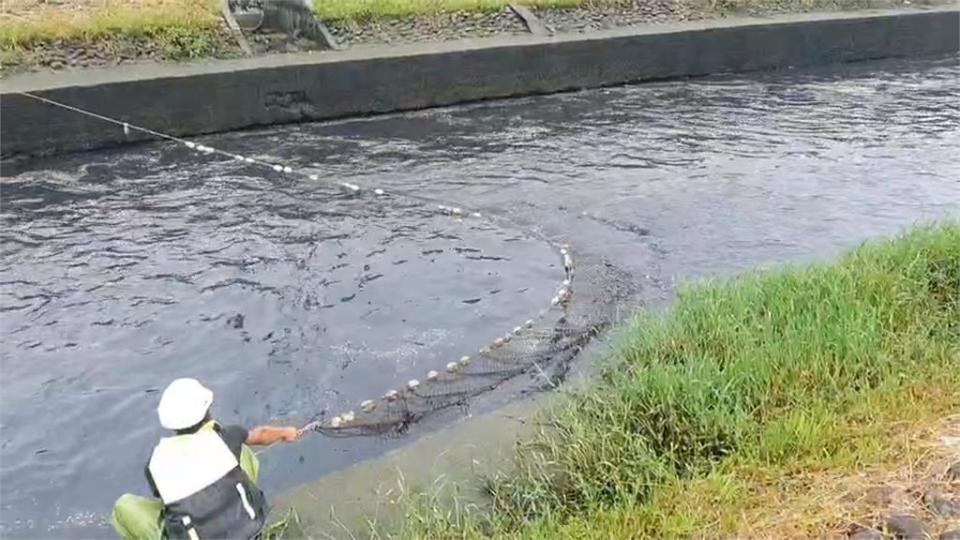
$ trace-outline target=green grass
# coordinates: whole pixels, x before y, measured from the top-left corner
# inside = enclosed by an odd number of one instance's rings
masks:
[[[116,0],[99,3],[92,0],[83,0],[83,9],[67,9],[57,6],[35,5],[17,12],[17,0],[7,8],[13,13],[0,14],[0,50],[11,51],[28,49],[42,43],[47,43],[59,40],[89,43],[97,40],[147,37],[169,42],[176,48],[178,41],[202,42],[211,40],[216,34],[220,24],[219,2],[212,0]],[[494,11],[502,9],[508,4],[505,0],[331,0],[315,2],[315,10],[318,16],[327,20],[360,20],[394,18],[458,11]],[[585,4],[612,4],[619,0],[518,0],[520,4],[545,7],[567,7]],[[187,52],[189,47],[180,47]]]
[[[394,18],[461,11],[498,11],[506,7],[509,2],[505,0],[330,0],[314,2],[314,11],[320,17],[326,20],[362,20]],[[618,0],[518,0],[514,3],[534,7],[549,7],[560,8],[584,5],[609,5],[618,3]]]
[[[51,6],[34,6],[20,13],[4,14],[0,26],[0,51],[23,52],[42,44],[58,41],[89,43],[108,40],[145,38],[158,42],[170,57],[176,58],[205,56],[211,52],[220,38],[220,10],[216,0],[146,0],[140,2],[126,1],[98,4],[89,4],[74,10]]]
[[[0,60],[10,64],[36,63],[29,53],[45,44],[60,42],[83,44],[108,43],[108,49],[137,46],[137,40],[147,40],[161,47],[164,57],[172,59],[200,58],[214,55],[220,50],[233,45],[222,31],[218,0],[73,0],[66,4],[47,4],[37,0],[7,0],[0,11]],[[497,11],[506,8],[507,0],[320,0],[313,2],[317,16],[331,22],[357,22],[465,11]],[[863,8],[889,0],[704,0],[701,5],[707,12],[722,13],[768,7],[797,11],[820,9]],[[631,3],[630,0],[515,0],[517,4],[543,8],[597,7]]]
[[[594,385],[570,396],[548,413],[549,429],[519,449],[515,471],[490,481],[492,508],[458,508],[453,512],[434,502],[416,505],[400,536],[422,538],[620,538],[772,534],[821,536],[846,517],[827,495],[840,489],[833,480],[872,467],[895,467],[916,457],[916,434],[947,414],[960,412],[960,224],[950,223],[935,227],[919,228],[895,240],[869,244],[832,263],[745,276],[729,282],[701,284],[682,290],[674,307],[663,315],[640,314],[617,352]]]

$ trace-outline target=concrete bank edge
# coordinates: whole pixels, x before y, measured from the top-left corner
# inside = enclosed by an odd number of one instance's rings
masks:
[[[375,458],[357,463],[280,493],[273,504],[273,520],[283,519],[291,509],[297,516],[297,522],[289,537],[296,538],[337,536],[337,532],[350,531],[340,536],[366,537],[371,523],[388,530],[397,527],[403,519],[414,494],[419,491],[446,503],[455,496],[461,504],[485,504],[487,499],[483,489],[483,479],[511,469],[514,463],[517,442],[530,439],[543,427],[537,423],[537,415],[556,398],[557,394],[543,394],[534,399],[516,401],[491,412],[463,419],[435,432],[416,438],[409,443]]]
[[[143,140],[140,134],[25,98],[15,93],[27,91],[138,125],[181,137],[270,125],[411,110],[481,100],[556,92],[660,79],[888,58],[945,54],[960,51],[960,7],[954,5],[925,9],[906,9],[690,22],[548,37],[520,36],[313,54],[286,55],[183,65],[154,65],[11,77],[3,81],[0,96],[0,158],[8,164],[25,157],[101,148]]]

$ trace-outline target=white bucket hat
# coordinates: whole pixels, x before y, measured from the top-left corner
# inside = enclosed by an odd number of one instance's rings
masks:
[[[181,378],[173,381],[163,392],[157,410],[160,423],[164,428],[172,430],[180,430],[194,426],[203,420],[213,401],[213,392],[193,378]]]

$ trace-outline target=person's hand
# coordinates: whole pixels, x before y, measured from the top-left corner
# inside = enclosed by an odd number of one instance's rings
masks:
[[[302,438],[304,431],[297,428],[293,427],[285,427],[281,433],[282,442],[291,443],[299,441]]]

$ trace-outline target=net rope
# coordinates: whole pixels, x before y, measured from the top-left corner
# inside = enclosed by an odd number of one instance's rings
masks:
[[[422,379],[412,379],[379,395],[358,402],[355,408],[335,415],[321,414],[302,428],[330,437],[402,434],[413,424],[438,411],[466,405],[471,398],[492,390],[509,380],[524,374],[541,373],[552,367],[555,373],[564,373],[569,364],[590,340],[611,323],[620,307],[633,293],[629,274],[601,260],[575,260],[570,247],[552,241],[539,231],[522,225],[504,216],[489,215],[430,197],[409,193],[391,193],[381,188],[327,180],[320,175],[281,163],[274,163],[226,151],[112,118],[28,92],[19,92],[21,96],[118,126],[127,137],[133,130],[181,145],[199,154],[218,155],[243,163],[268,168],[279,174],[302,177],[314,182],[322,182],[361,196],[373,197],[378,200],[391,197],[404,198],[422,204],[429,210],[460,220],[480,220],[503,223],[524,231],[553,247],[562,263],[564,275],[554,295],[537,314],[492,339],[479,350],[453,359],[428,371]]]

